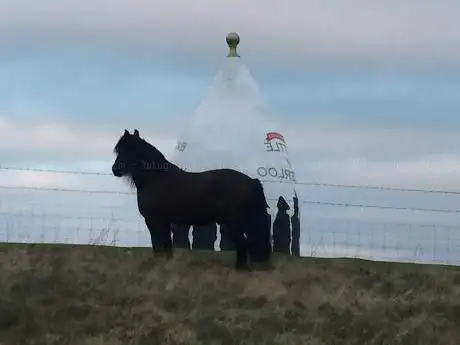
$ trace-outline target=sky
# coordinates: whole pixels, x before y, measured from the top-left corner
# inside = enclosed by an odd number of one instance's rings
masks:
[[[136,128],[163,151],[171,152],[184,126],[196,108],[227,54],[225,34],[236,30],[241,37],[239,51],[246,66],[264,94],[287,140],[298,180],[305,181],[460,191],[460,96],[460,39],[460,2],[447,0],[327,1],[299,0],[273,1],[186,1],[98,0],[84,2],[73,0],[0,0],[0,165],[4,167],[39,168],[107,172],[114,158],[111,150],[123,130]],[[390,193],[385,195],[358,190],[304,190],[309,200],[326,199],[335,201],[457,209],[460,196]],[[111,178],[0,170],[0,185],[19,185],[37,187],[113,187]],[[424,214],[425,218],[441,222],[451,216]]]

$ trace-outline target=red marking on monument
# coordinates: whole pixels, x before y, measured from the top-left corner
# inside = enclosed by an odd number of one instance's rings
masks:
[[[277,132],[268,132],[266,136],[266,140],[269,141],[276,139],[281,140],[284,144],[285,142],[283,135]]]

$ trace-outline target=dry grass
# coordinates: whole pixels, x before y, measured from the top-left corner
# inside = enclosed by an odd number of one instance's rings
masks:
[[[239,273],[233,270],[233,254],[198,252],[192,254],[177,250],[173,261],[153,260],[149,249],[130,249],[84,246],[29,246],[12,244],[0,246],[0,345],[39,344],[94,345],[243,344],[252,345],[271,344],[300,345],[379,344],[456,345],[460,336],[460,269],[440,266],[382,263],[348,259],[276,258],[276,270],[271,272]]]

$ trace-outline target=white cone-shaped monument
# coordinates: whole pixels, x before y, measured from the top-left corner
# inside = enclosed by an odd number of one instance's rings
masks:
[[[287,139],[276,127],[275,122],[271,120],[270,110],[256,82],[242,61],[237,51],[237,46],[240,40],[239,35],[233,32],[228,34],[226,40],[229,47],[229,52],[217,74],[195,112],[184,126],[171,160],[187,171],[200,171],[217,168],[234,168],[262,181],[273,222],[276,216],[278,199],[281,195],[288,203],[290,207],[289,214],[294,213],[293,200],[296,179],[294,170],[289,158]]]

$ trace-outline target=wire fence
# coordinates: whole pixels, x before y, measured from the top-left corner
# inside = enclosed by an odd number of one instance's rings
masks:
[[[450,191],[396,188],[377,186],[346,185],[301,181],[295,185],[314,189],[307,192],[312,198],[301,198],[301,255],[320,257],[357,257],[374,260],[450,264],[460,265],[460,210],[451,206],[458,204],[460,192]],[[133,191],[104,187],[104,183],[97,181],[92,183],[103,187],[83,189],[79,186],[64,187],[40,186],[0,185],[0,242],[15,243],[60,243],[144,247],[150,246],[150,238],[146,227],[137,209],[136,199]],[[4,171],[28,171],[80,175],[107,180],[107,173],[0,167]],[[357,190],[361,198],[367,192],[384,194],[388,197],[366,196],[364,201],[349,193],[341,194],[340,190]],[[425,195],[422,203],[420,196],[400,202],[408,194]],[[324,188],[330,192],[319,193]],[[275,181],[263,181],[267,183],[278,183]],[[215,244],[218,249],[219,236]]]
[[[290,181],[271,180],[261,179],[263,182],[270,183],[282,183],[300,185],[323,187],[331,187],[340,188],[357,189],[376,190],[420,193],[443,194],[447,194],[460,195],[460,191],[442,190],[407,188],[398,188],[386,186],[342,184],[308,181],[298,181],[294,182]],[[11,167],[1,166],[0,164],[0,170],[6,171],[25,172],[41,172],[56,173],[80,175],[112,176],[112,174],[104,172],[83,171],[73,170],[48,169],[32,168]]]

